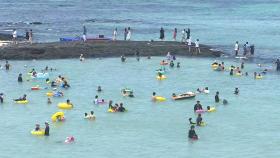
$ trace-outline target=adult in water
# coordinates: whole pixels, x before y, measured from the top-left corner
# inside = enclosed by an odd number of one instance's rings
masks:
[[[124,62],[125,62],[126,58],[124,54],[122,57],[121,55],[121,61]]]
[[[41,125],[37,124],[35,126],[35,131],[39,131],[40,130],[40,126]]]
[[[163,41],[165,37],[164,32],[164,30],[161,26],[160,33],[160,40]]]
[[[198,116],[196,120],[196,124],[197,126],[201,126],[203,118],[202,120],[202,118],[201,114],[198,114]]]
[[[0,103],[3,103],[4,101],[4,94],[2,93],[0,93]]]
[[[233,76],[233,69],[231,69],[230,72],[230,76]]]
[[[98,95],[96,95],[94,100],[94,104],[98,104]]]
[[[6,59],[5,69],[8,70],[10,69],[10,65]]]
[[[107,108],[112,109],[113,108],[112,103],[113,105],[113,101],[111,100],[110,99],[109,104],[108,106],[110,106]]]
[[[177,62],[177,68],[180,68],[180,62]]]
[[[21,96],[19,99],[14,99],[14,101],[24,101],[28,99],[26,99],[27,95],[25,93],[22,98]]]
[[[239,89],[237,88],[235,88],[234,94],[237,95],[239,94]]]
[[[119,112],[125,112],[126,109],[123,107],[123,103],[120,103],[120,107],[118,109]]]
[[[280,71],[280,60],[278,58],[275,63],[276,65],[276,71]]]
[[[153,92],[152,95],[152,100],[155,101],[156,101],[156,92]]]
[[[18,82],[23,82],[22,76],[21,72],[18,77]]]
[[[49,131],[50,131],[49,127],[49,123],[47,122],[45,122],[45,136],[49,136]]]
[[[97,91],[97,92],[101,92],[102,90],[101,86],[98,86]]]
[[[96,118],[95,114],[94,116],[94,111],[91,111],[89,115],[89,119],[95,120]]]
[[[170,63],[170,67],[173,68],[174,66],[174,62],[172,60]]]
[[[219,96],[219,92],[217,90],[215,97],[215,102],[218,103],[220,101]]]
[[[192,125],[189,131],[188,136],[190,139],[198,139],[198,137],[194,129],[196,128],[194,127],[196,126]]]
[[[201,106],[200,101],[196,101],[198,102],[194,105],[194,112],[197,110],[203,110],[202,105]]]

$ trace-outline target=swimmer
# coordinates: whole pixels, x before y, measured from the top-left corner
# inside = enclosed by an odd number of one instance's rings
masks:
[[[207,111],[209,111],[211,109],[210,106],[207,106]]]
[[[177,68],[180,68],[180,62],[177,62]]]
[[[4,94],[2,93],[0,93],[0,103],[3,103],[4,101]]]
[[[21,72],[18,77],[18,82],[23,82],[22,76]]]
[[[256,79],[257,73],[258,72],[254,72],[254,79]]]
[[[239,89],[237,88],[235,88],[234,94],[237,95],[239,94]]]
[[[51,83],[51,87],[57,87],[57,86],[53,80]]]
[[[233,76],[233,69],[231,69],[230,72],[230,76]]]
[[[121,57],[121,61],[124,62],[125,62],[126,58],[124,55],[122,56]]]
[[[94,111],[91,111],[89,115],[89,119],[95,120],[96,118],[95,114],[94,116]]]
[[[248,72],[245,72],[245,76],[248,76]]]
[[[65,143],[71,143],[75,141],[73,140],[75,140],[73,136],[70,136],[66,138]]]
[[[208,88],[209,87],[205,87],[203,91],[203,92],[207,94],[210,93],[210,92]]]
[[[84,113],[84,119],[89,119],[89,115],[86,113]]]
[[[172,97],[176,97],[176,94],[174,93],[172,93]]]
[[[80,54],[80,59],[79,57],[80,61],[84,61],[85,59],[83,56],[83,54]]]
[[[198,139],[198,137],[194,129],[195,127],[196,126],[192,125],[189,131],[188,136],[190,139]]]
[[[48,104],[52,104],[52,102],[50,98],[48,98],[47,101]]]
[[[21,96],[19,99],[14,99],[14,101],[24,101],[28,99],[26,99],[27,95],[25,93],[22,98]]]
[[[202,119],[203,121],[201,114],[198,114],[198,116],[196,120],[196,124],[197,126],[201,126],[202,122],[203,124]]]
[[[201,106],[200,101],[196,101],[198,102],[194,105],[194,112],[196,112],[196,110],[203,110],[202,105]]]
[[[47,122],[45,122],[45,136],[49,136],[49,123]]]
[[[156,101],[156,92],[153,92],[152,95],[152,100],[155,101]]]
[[[41,125],[37,124],[35,126],[35,131],[39,131],[40,130],[40,126]]]
[[[101,92],[102,91],[101,86],[98,86],[97,91],[97,92]]]
[[[172,60],[170,63],[170,67],[173,68],[174,66],[174,62]]]
[[[126,109],[123,107],[123,103],[120,103],[120,107],[117,109],[119,113],[120,112],[125,112]]]
[[[219,92],[217,90],[215,97],[215,102],[218,103],[220,101],[219,96]]]
[[[109,102],[109,106],[108,104],[109,108],[108,106],[109,109],[113,109],[113,105],[112,107],[113,101],[111,99]]]
[[[68,98],[66,102],[69,106],[70,105],[74,106],[70,101]]]
[[[225,99],[223,99],[223,105],[227,105],[228,103],[229,102]]]
[[[241,65],[241,69],[244,69],[244,62],[242,62]]]
[[[193,122],[192,123],[192,118],[189,118],[189,121],[190,125],[195,125],[197,123]]]
[[[94,100],[94,104],[98,104],[98,95],[96,95]]]

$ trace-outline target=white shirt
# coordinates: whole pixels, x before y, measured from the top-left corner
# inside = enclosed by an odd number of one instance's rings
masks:
[[[195,41],[195,47],[199,48],[197,47],[199,47],[199,42],[197,41]]]
[[[188,40],[188,45],[191,46],[191,36]]]
[[[239,50],[239,46],[236,42],[235,47],[234,51],[235,49],[235,51]]]
[[[17,33],[16,29],[13,33],[13,38],[16,38],[17,37]]]

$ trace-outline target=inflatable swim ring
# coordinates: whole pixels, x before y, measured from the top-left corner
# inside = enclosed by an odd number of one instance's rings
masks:
[[[56,92],[52,95],[55,97],[62,97],[64,95],[62,93]]]
[[[60,103],[56,106],[58,106],[58,108],[63,109],[72,109],[73,107],[73,105],[65,103]]]
[[[160,65],[168,65],[170,63],[166,62],[160,62]]]
[[[216,110],[216,108],[214,107],[210,107],[210,109],[206,111],[209,112],[215,112]]]
[[[165,101],[167,99],[165,98],[160,96],[156,96],[155,99],[157,101]]]
[[[38,131],[32,130],[31,133],[32,135],[39,136],[44,136],[45,132],[44,130],[40,130]]]
[[[201,122],[199,126],[206,126],[206,123],[205,122]]]
[[[54,95],[53,92],[47,92],[46,95],[50,97]]]
[[[73,136],[70,136],[66,138],[65,143],[71,143],[75,141],[73,140],[75,140]]]
[[[262,79],[264,77],[262,76],[256,76],[256,79]]]
[[[64,118],[64,113],[62,112],[57,112],[51,116],[51,120],[54,122],[56,122],[59,116],[62,118]]]
[[[218,64],[216,63],[214,63],[211,65],[212,69],[217,69],[218,68]]]
[[[37,87],[31,87],[31,90],[40,90],[40,88],[36,86]]]
[[[167,78],[165,75],[160,76],[162,77],[157,76],[156,78],[159,80],[163,80]]]
[[[235,73],[235,76],[242,76],[242,73]]]
[[[40,79],[44,79],[49,78],[49,74],[47,73],[37,73],[36,76],[36,78]]]
[[[27,104],[28,102],[28,100],[23,100],[21,101],[15,101],[15,103],[20,104]]]
[[[206,112],[206,111],[202,109],[200,110],[196,110],[196,113],[202,113]]]
[[[117,112],[116,111],[110,108],[109,107],[108,112],[113,113]]]

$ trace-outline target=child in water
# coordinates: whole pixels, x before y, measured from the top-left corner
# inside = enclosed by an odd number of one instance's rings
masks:
[[[52,104],[52,102],[50,98],[48,98],[47,102],[48,104]]]

